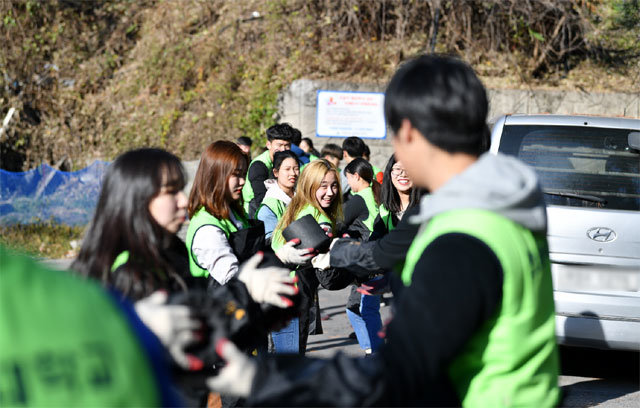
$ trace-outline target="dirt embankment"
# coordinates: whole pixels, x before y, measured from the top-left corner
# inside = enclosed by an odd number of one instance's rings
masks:
[[[0,114],[3,118],[12,106],[18,113],[0,140],[1,168],[17,171],[33,167],[44,161],[68,169],[82,168],[96,158],[108,160],[127,148],[145,145],[162,146],[187,160],[196,158],[211,140],[247,135],[262,143],[263,131],[278,120],[277,101],[279,91],[297,77],[383,83],[405,58],[425,51],[455,54],[472,64],[489,88],[555,88],[634,92],[640,91],[640,3],[636,0],[592,0],[570,1],[520,0],[410,2],[354,0],[321,1],[317,0],[224,1],[220,0],[138,1],[23,0],[0,3],[2,50],[0,54]]]

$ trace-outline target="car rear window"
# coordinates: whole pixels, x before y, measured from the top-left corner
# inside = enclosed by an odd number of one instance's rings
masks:
[[[503,153],[515,156],[536,169],[548,204],[555,205],[630,210],[640,210],[640,153],[628,147],[628,134],[635,130],[566,126],[505,125],[498,150]]]

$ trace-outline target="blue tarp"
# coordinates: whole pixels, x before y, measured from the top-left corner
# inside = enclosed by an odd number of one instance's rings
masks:
[[[40,222],[52,222],[69,225],[85,225],[89,223],[93,215],[101,189],[102,179],[109,163],[101,161],[96,161],[89,166],[76,172],[63,172],[44,164],[33,170],[19,173],[0,170],[0,226],[6,226],[18,224],[28,224]]]

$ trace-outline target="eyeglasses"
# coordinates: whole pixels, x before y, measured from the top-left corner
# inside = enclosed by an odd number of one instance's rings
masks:
[[[394,177],[398,177],[402,174],[404,174],[406,177],[407,173],[406,170],[403,168],[392,168],[391,173],[392,176]]]

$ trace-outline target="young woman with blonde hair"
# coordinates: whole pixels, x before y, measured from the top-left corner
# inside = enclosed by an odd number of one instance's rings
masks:
[[[292,222],[310,214],[327,233],[334,231],[338,222],[342,219],[342,213],[341,192],[339,178],[336,168],[326,160],[320,159],[308,164],[300,176],[295,195],[277,226],[272,238],[272,247],[283,262],[288,263],[283,257],[288,251],[287,247],[293,249],[297,243],[295,240],[285,243],[282,233]],[[300,262],[295,271],[298,278],[301,296],[301,312],[299,322],[299,353],[304,353],[311,323],[310,311],[316,302],[318,286],[321,282],[316,274],[316,270],[311,264]],[[316,332],[321,331],[318,313],[314,313]],[[313,254],[314,249],[308,248],[309,253]]]
[[[274,239],[272,246],[277,251],[284,243],[281,233],[289,224],[307,214],[311,214],[314,218],[326,231],[331,232],[336,228],[336,222],[342,219],[341,189],[338,174],[334,166],[324,159],[319,159],[306,166],[298,181],[295,195],[277,226]]]

